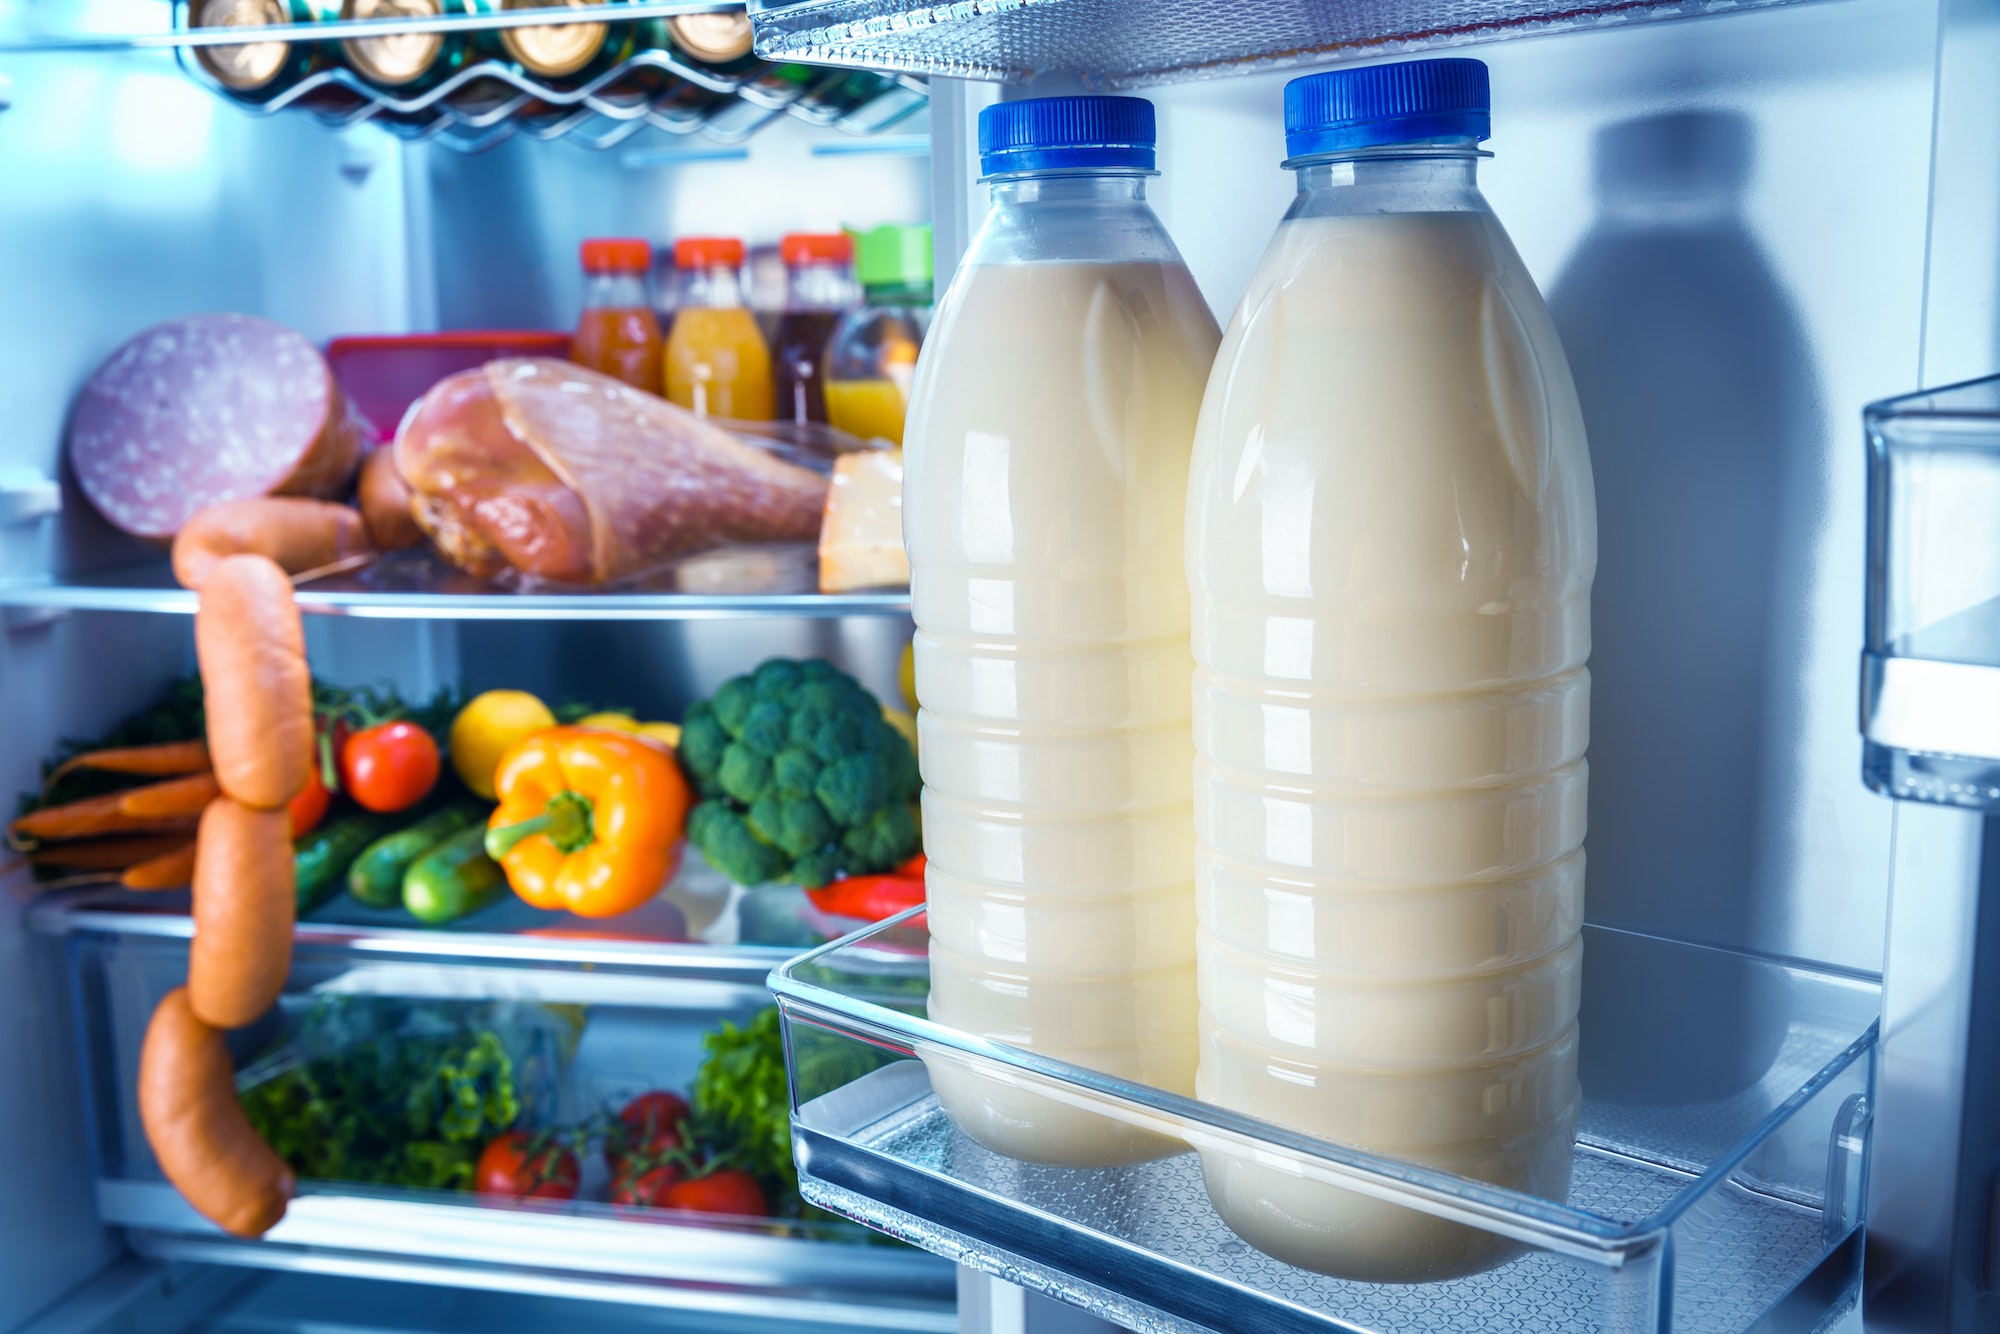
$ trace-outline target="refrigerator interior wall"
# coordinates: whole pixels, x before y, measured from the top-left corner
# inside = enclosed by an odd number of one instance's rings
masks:
[[[1937,12],[1927,0],[1850,0],[1465,47],[1492,68],[1495,129],[1481,183],[1549,301],[1575,372],[1591,439],[1601,551],[1593,607],[1589,916],[1597,922],[1879,970],[1892,810],[1859,784],[1854,665],[1861,634],[1864,509],[1857,412],[1876,394],[1916,383],[1923,316]],[[1148,190],[1210,302],[1225,321],[1295,188],[1282,159],[1281,87],[1296,71],[1146,88],[1160,108],[1161,176]]]

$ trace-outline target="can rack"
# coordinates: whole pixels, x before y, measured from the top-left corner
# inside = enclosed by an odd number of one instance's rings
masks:
[[[406,140],[436,142],[461,152],[483,152],[518,134],[541,141],[564,139],[597,151],[619,146],[648,128],[676,135],[700,134],[717,144],[740,144],[782,115],[856,136],[872,135],[906,119],[929,103],[926,80],[910,74],[868,74],[846,69],[815,70],[814,77],[777,90],[760,85],[759,70],[733,76],[682,60],[667,48],[642,51],[580,86],[557,89],[498,59],[469,65],[413,97],[401,97],[371,84],[343,66],[318,70],[272,99],[260,102],[236,97],[194,58],[192,44],[176,44],[174,57],[189,77],[241,109],[261,115],[300,111],[336,131],[371,122]],[[649,71],[728,98],[698,112],[660,107],[658,97],[624,91],[647,80]],[[827,96],[845,81],[870,79],[880,86],[855,105],[830,104]],[[188,33],[189,0],[175,0],[175,31]],[[464,95],[476,86],[507,92],[468,106]],[[592,17],[608,23],[640,21]]]

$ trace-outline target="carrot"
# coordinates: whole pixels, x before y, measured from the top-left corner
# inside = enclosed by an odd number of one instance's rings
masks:
[[[38,849],[29,855],[31,864],[87,871],[123,871],[184,847],[192,846],[192,838],[183,832],[154,835],[98,838],[60,843]]]
[[[172,546],[171,562],[176,578],[185,587],[199,591],[224,559],[236,554],[255,554],[269,558],[291,576],[373,551],[361,512],[351,507],[308,498],[256,496],[220,502],[198,511],[176,534]]]
[[[208,769],[210,765],[206,741],[196,739],[145,746],[107,749],[79,754],[65,761],[49,774],[44,786],[45,792],[64,776],[77,769],[84,769],[149,776],[169,776],[193,773]]]
[[[189,884],[192,880],[197,850],[197,840],[189,839],[174,848],[129,866],[120,877],[120,882],[125,888],[146,891],[175,889]]]
[[[188,956],[188,995],[196,1016],[223,1030],[248,1024],[263,1014],[279,996],[289,971],[295,906],[294,867],[288,811],[254,811],[225,796],[216,798],[202,815],[193,868],[193,919],[195,932]]]
[[[143,1041],[139,1063],[138,1100],[142,1127],[164,1174],[198,1211],[231,1233],[246,1237],[260,1236],[282,1218],[296,1186],[295,1174],[259,1136],[238,1101],[232,1064],[222,1034],[196,1016],[185,987],[170,991],[156,1007]]]
[[[164,782],[122,792],[119,810],[122,815],[143,818],[197,818],[210,801],[221,792],[213,772],[202,772]]]
[[[205,697],[208,744],[222,791],[247,808],[267,811],[282,808],[303,789],[314,755],[311,683],[305,657],[303,631],[288,579],[275,562],[258,555],[231,555],[218,563],[203,585],[196,621],[196,648]]]
[[[154,832],[185,827],[195,818],[199,809],[172,814],[135,814],[125,810],[125,803],[134,791],[149,791],[143,788],[101,795],[29,813],[8,826],[8,840],[19,849],[31,844],[112,834]]]

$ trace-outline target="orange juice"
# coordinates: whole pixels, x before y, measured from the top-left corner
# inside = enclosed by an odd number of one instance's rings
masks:
[[[770,420],[775,416],[773,372],[769,350],[750,310],[743,304],[737,275],[744,258],[743,243],[733,238],[683,238],[675,246],[676,264],[682,275],[683,292],[665,347],[663,380],[667,399],[698,414],[748,420]]]
[[[828,423],[863,440],[880,439],[899,445],[902,441],[908,396],[907,387],[887,378],[845,381],[828,381],[823,384]]]

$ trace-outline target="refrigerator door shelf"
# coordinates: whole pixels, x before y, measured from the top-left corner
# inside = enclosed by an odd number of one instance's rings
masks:
[[[1895,797],[2000,814],[2000,539],[2000,376],[1872,404],[1863,413],[1869,453],[1867,643],[1862,659],[1861,728],[1865,739],[1864,778],[1871,789]]]
[[[1148,7],[1145,22],[1136,22],[1123,0],[984,0],[980,3],[943,5],[902,0],[748,0],[758,55],[768,60],[798,60],[957,78],[1024,83],[1055,71],[1079,74],[1091,88],[1122,89],[1162,81],[1439,49],[1506,37],[1793,2],[1788,0],[1483,0],[1447,5],[1413,5],[1394,0],[1336,0],[1331,4],[1247,6],[1220,0],[1180,0]]]
[[[922,1017],[928,974],[926,936],[909,913],[789,962],[774,974],[793,1064],[794,1148],[807,1198],[944,1255],[1077,1304],[1144,1334],[1251,1330],[1280,1334],[1449,1328],[1460,1334],[1533,1328],[1539,1333],[1744,1331],[1771,1317],[1817,1329],[1855,1302],[1880,984],[1873,978],[1599,927],[1585,928],[1580,1110],[1564,1203],[1316,1139],[1257,1119],[969,1035]],[[1212,1206],[1199,1157],[1188,1146],[1310,1183],[1323,1200],[1344,1190],[1382,1228],[1456,1223],[1491,1267],[1444,1281],[1381,1284],[1330,1277],[1269,1258],[1232,1232]],[[944,1069],[955,1092],[1005,1084],[1021,1107],[1098,1123],[1101,1140],[1152,1138],[1162,1156],[1123,1167],[1075,1168],[1022,1163],[977,1144],[944,1113],[931,1081]]]
[[[690,1092],[707,1037],[725,1022],[744,1025],[772,1002],[763,984],[773,950],[542,937],[475,937],[470,942],[306,928],[297,939],[286,993],[270,1014],[229,1035],[242,1096],[294,1157],[304,1180],[284,1219],[261,1239],[228,1237],[193,1210],[161,1175],[137,1115],[136,1080],[142,1037],[158,999],[187,978],[187,933],[160,930],[174,917],[48,906],[36,915],[37,932],[57,942],[64,958],[101,1222],[130,1229],[138,1250],[154,1257],[622,1302],[873,1329],[939,1332],[954,1329],[955,1268],[921,1251],[888,1246],[852,1222],[719,1217],[613,1203],[616,1113],[644,1091]],[[568,1200],[494,1200],[463,1189],[420,1187],[438,1162],[471,1162],[508,1121],[521,1130],[561,1132],[576,1151],[576,1197]],[[453,1112],[420,1095],[436,1079]],[[404,1135],[423,1141],[420,1152],[398,1158]]]

